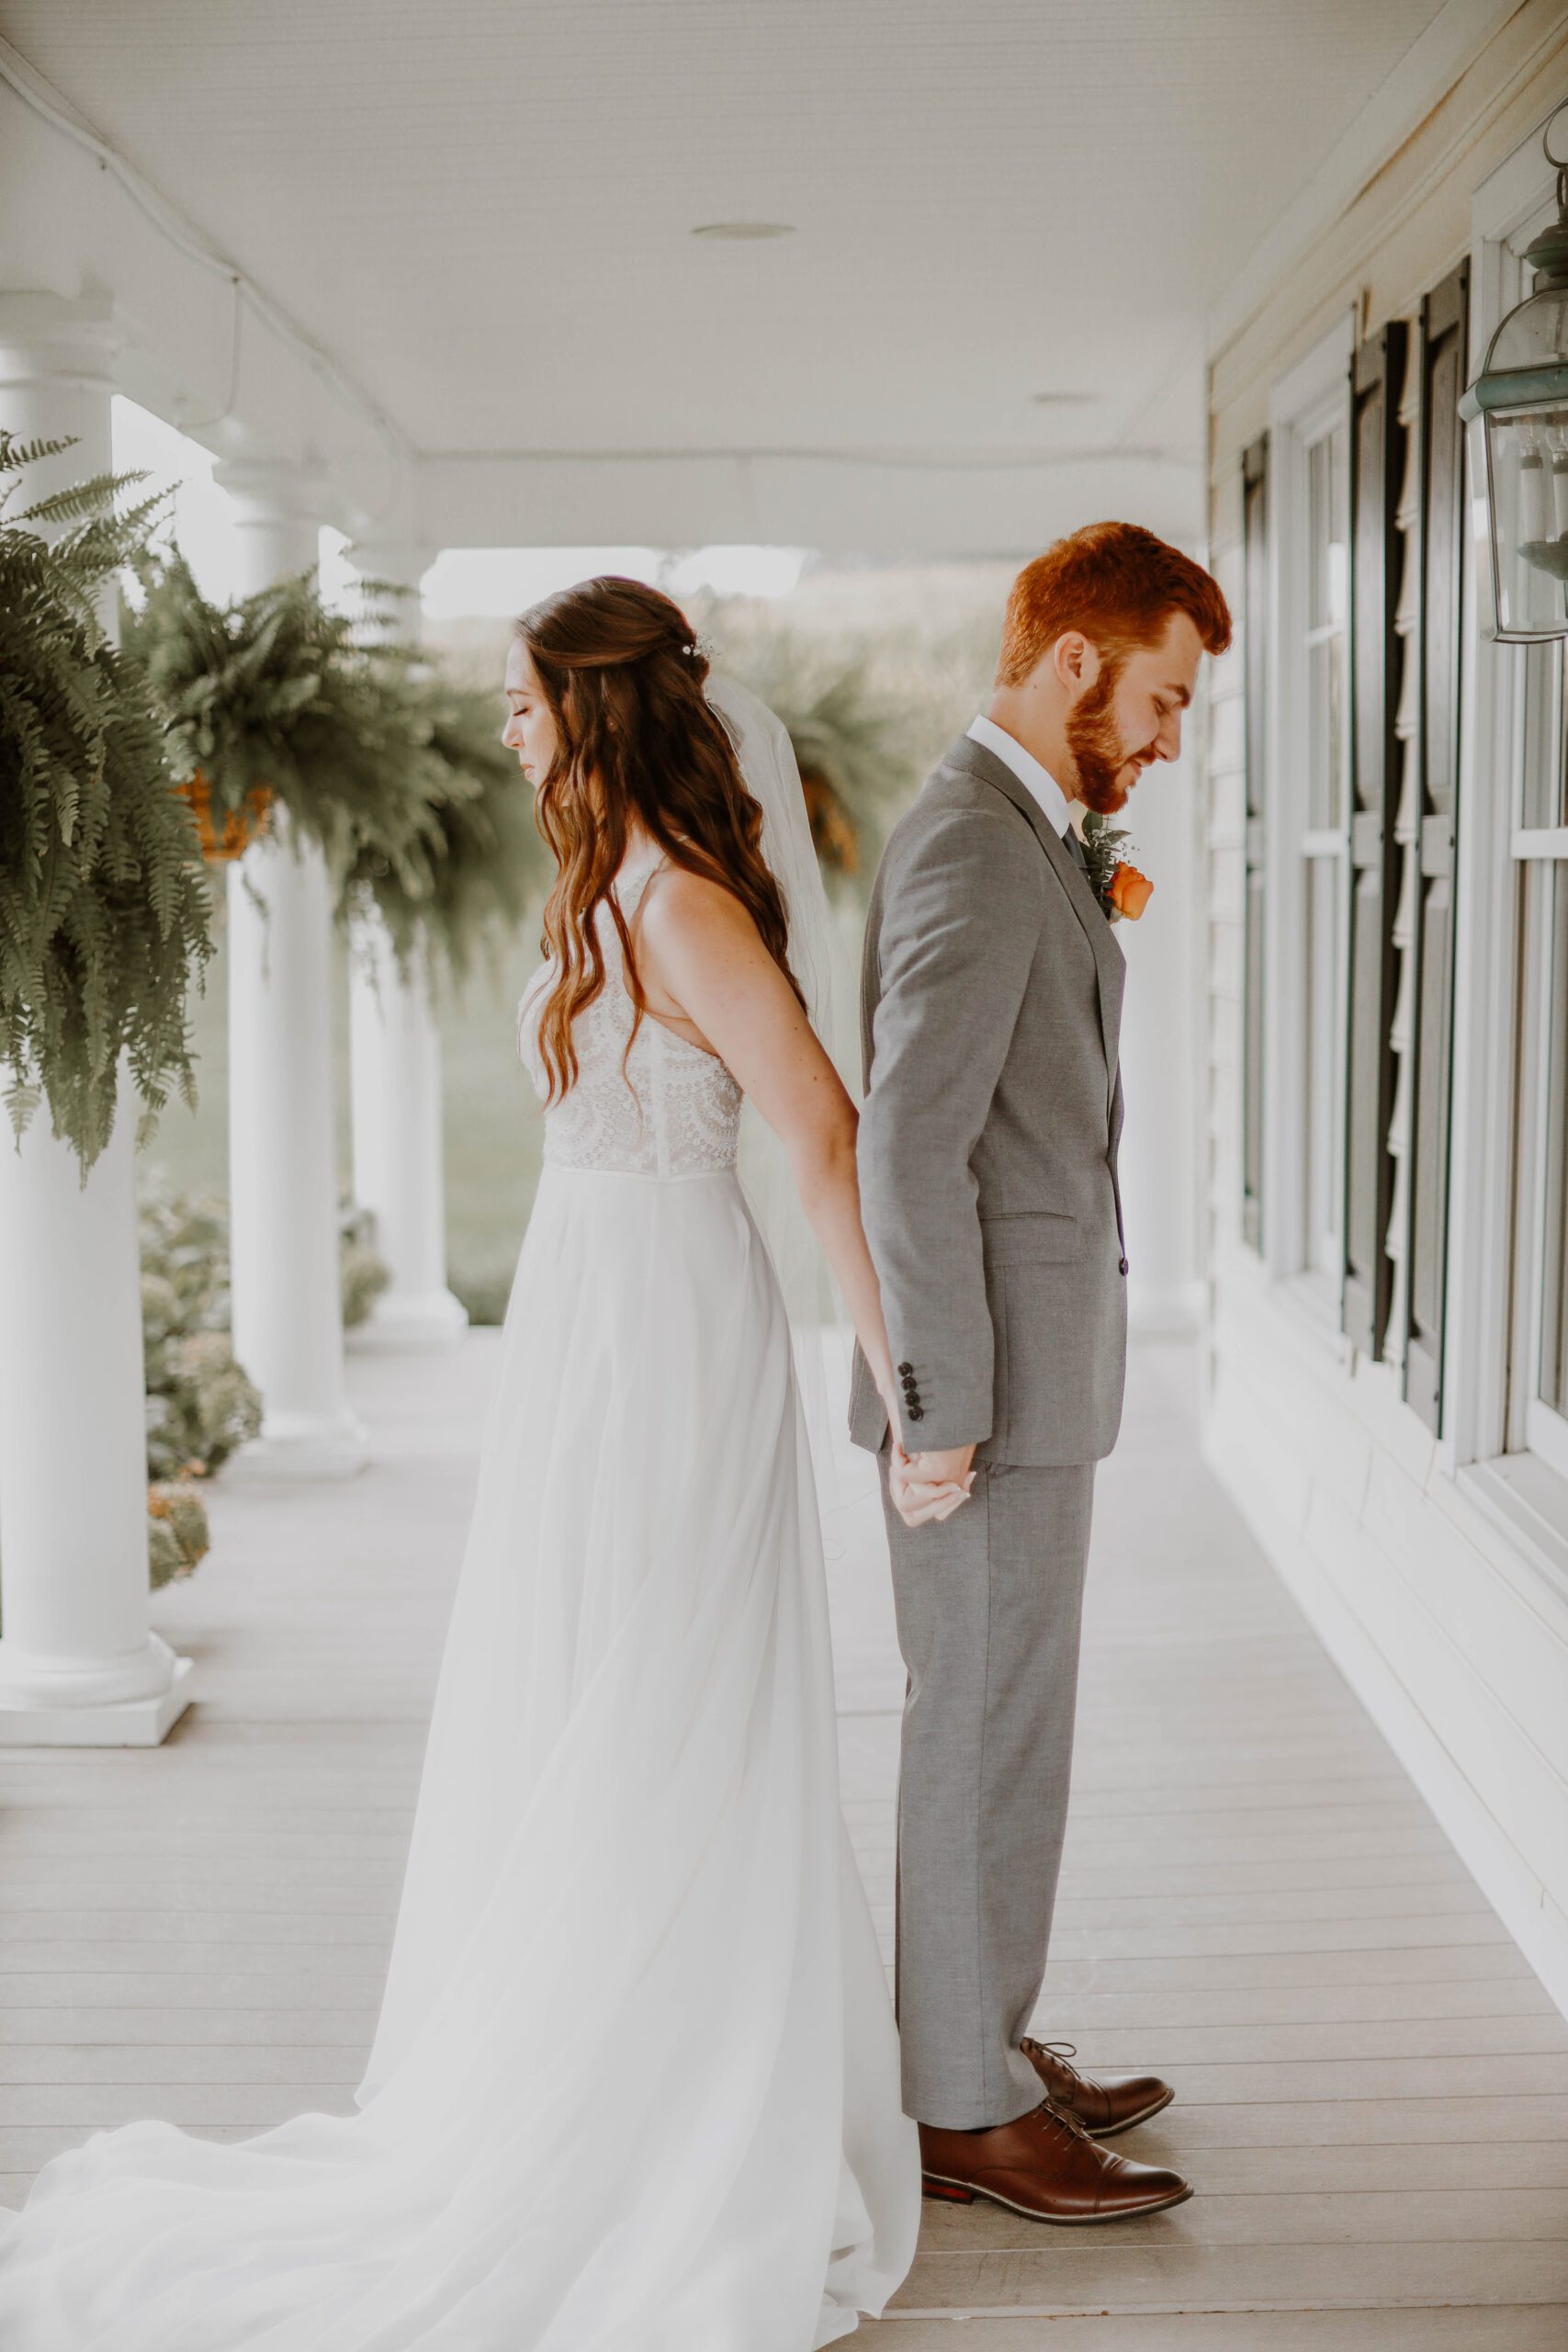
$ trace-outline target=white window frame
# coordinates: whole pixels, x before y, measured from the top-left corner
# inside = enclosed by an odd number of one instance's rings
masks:
[[[1568,1428],[1545,1406],[1532,1411],[1540,1339],[1539,1280],[1543,1157],[1538,1122],[1545,1113],[1541,964],[1550,948],[1543,907],[1551,864],[1568,853],[1568,832],[1523,831],[1525,668],[1518,649],[1493,641],[1493,594],[1483,478],[1472,426],[1467,444],[1458,865],[1456,900],[1455,1019],[1444,1420],[1439,1459],[1472,1495],[1520,1533],[1533,1563],[1568,1579]],[[1555,175],[1543,158],[1538,129],[1478,188],[1472,200],[1470,372],[1472,378],[1502,318],[1524,294],[1523,250],[1555,214]],[[1530,971],[1523,969],[1519,904],[1529,892]]]
[[[1307,862],[1317,855],[1335,857],[1338,865],[1337,921],[1339,949],[1333,1011],[1338,1228],[1344,1232],[1343,1137],[1349,904],[1349,693],[1342,709],[1341,774],[1344,780],[1340,827],[1309,834],[1309,452],[1325,433],[1349,420],[1348,373],[1354,351],[1354,317],[1348,311],[1272,390],[1269,405],[1268,780],[1264,1169],[1267,1264],[1314,1322],[1338,1339],[1343,1272],[1326,1273],[1312,1263],[1306,1226],[1308,1118]]]
[[[1509,855],[1520,878],[1526,908],[1519,966],[1521,986],[1517,1164],[1516,1210],[1523,1247],[1517,1248],[1506,1452],[1532,1452],[1568,1484],[1568,1420],[1539,1396],[1540,1368],[1544,1334],[1546,1225],[1549,1192],[1548,1143],[1543,1131],[1551,1112],[1551,1050],[1562,1051],[1561,1012],[1551,1002],[1551,970],[1554,948],[1554,882],[1568,866],[1568,828],[1524,830],[1517,807]],[[1552,707],[1551,749],[1557,754],[1562,746],[1561,666],[1550,702]],[[1517,790],[1526,783],[1521,760]]]

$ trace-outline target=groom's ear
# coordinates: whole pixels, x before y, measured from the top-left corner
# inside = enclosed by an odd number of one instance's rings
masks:
[[[1068,630],[1055,640],[1048,659],[1058,681],[1070,696],[1077,695],[1094,684],[1100,666],[1098,650],[1081,631]]]

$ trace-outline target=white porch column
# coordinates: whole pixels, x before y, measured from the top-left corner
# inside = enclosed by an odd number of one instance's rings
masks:
[[[312,1479],[353,1474],[367,1460],[367,1433],[347,1404],[344,1381],[333,1056],[332,892],[323,853],[294,833],[278,811],[270,831],[231,867],[229,884],[229,1054],[232,1335],[236,1357],[263,1393],[264,1429],[234,1459],[237,1474]],[[236,501],[243,594],[314,565],[319,548],[320,487],[308,469],[285,464],[226,463],[215,477]]]
[[[442,1056],[426,957],[418,950],[405,978],[400,975],[386,928],[373,913],[355,926],[350,973],[350,1026],[354,1182],[355,1200],[376,1215],[378,1250],[390,1270],[391,1283],[348,1340],[352,1348],[414,1351],[451,1348],[467,1329],[467,1312],[446,1286],[446,1260]],[[378,539],[355,543],[350,555],[363,575],[416,589],[431,552],[409,543]],[[412,595],[398,625],[412,636],[419,629],[419,606]]]
[[[1114,933],[1128,960],[1121,1051],[1127,1109],[1120,1162],[1129,1258],[1129,1319],[1135,1332],[1182,1333],[1197,1329],[1203,1306],[1197,1238],[1199,1188],[1198,1052],[1201,933],[1194,765],[1190,750],[1176,763],[1147,769],[1121,820],[1133,836],[1132,859],[1156,886],[1140,921],[1118,923]]]
[[[114,1136],[83,1186],[75,1156],[52,1136],[47,1103],[36,1113],[18,1151],[6,1122],[0,1131],[0,1744],[138,1746],[157,1744],[190,1702],[189,1664],[150,1630],[143,1356],[134,1169],[135,1101],[123,1062]],[[71,304],[46,295],[0,295],[0,422],[25,439],[75,435],[77,447],[28,471],[28,499],[110,468],[112,372],[118,339],[107,304]]]

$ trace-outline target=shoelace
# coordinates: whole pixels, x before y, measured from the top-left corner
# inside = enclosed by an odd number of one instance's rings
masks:
[[[1055,2127],[1057,2138],[1065,2134],[1099,2149],[1092,2134],[1077,2116],[1047,2096],[1032,2114],[1030,2120],[1042,2128]]]
[[[1053,2058],[1076,2084],[1084,2085],[1085,2079],[1070,2062],[1076,2055],[1076,2045],[1064,2042],[1043,2043],[1030,2037],[1024,2037],[1020,2045],[1025,2053],[1037,2051]]]

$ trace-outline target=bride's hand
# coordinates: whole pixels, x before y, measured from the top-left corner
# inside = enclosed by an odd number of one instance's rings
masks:
[[[896,1437],[893,1441],[888,1486],[894,1505],[905,1525],[911,1528],[945,1521],[969,1498],[975,1475],[972,1469],[961,1479],[932,1480],[922,1476]]]

